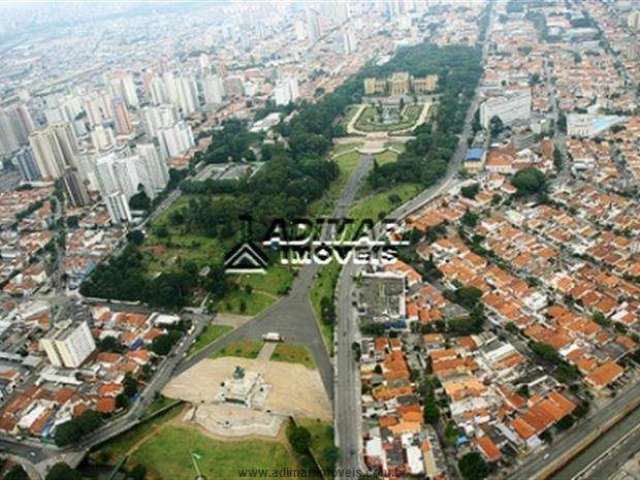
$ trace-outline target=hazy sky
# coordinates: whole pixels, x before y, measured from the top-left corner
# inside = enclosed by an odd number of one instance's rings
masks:
[[[124,12],[145,5],[167,5],[175,2],[125,1],[118,1],[96,0],[90,1],[61,0],[53,1],[20,1],[11,0],[0,2],[0,31],[4,34],[28,30],[35,27],[53,23],[81,21],[89,20],[105,16]]]

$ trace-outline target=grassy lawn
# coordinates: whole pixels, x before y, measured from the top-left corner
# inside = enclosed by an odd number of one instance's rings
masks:
[[[375,155],[375,158],[378,164],[379,165],[383,165],[389,163],[395,162],[398,158],[398,154],[392,151],[388,150],[386,151]]]
[[[270,266],[265,274],[237,275],[231,277],[232,281],[239,287],[232,290],[221,299],[216,302],[215,307],[218,311],[229,313],[252,316],[257,315],[270,306],[281,296],[286,294],[292,285],[294,278],[294,271],[279,263]],[[250,293],[247,293],[246,286],[250,286]]]
[[[343,127],[346,129],[346,128],[357,112],[360,106],[359,104],[355,104],[347,107],[342,122]]]
[[[234,342],[221,350],[213,354],[211,358],[217,358],[231,356],[252,359],[256,359],[263,345],[263,341],[241,340],[238,341]]]
[[[318,276],[315,280],[310,291],[310,298],[314,312],[320,328],[325,344],[330,355],[333,355],[334,348],[333,343],[333,334],[334,326],[323,323],[321,319],[321,308],[320,303],[323,297],[331,298],[332,293],[340,271],[340,266],[337,262],[333,262],[320,269]]]
[[[332,213],[336,202],[358,164],[360,160],[360,154],[356,152],[351,152],[340,156],[335,159],[338,165],[340,173],[338,177],[330,186],[325,195],[321,198],[313,202],[309,207],[309,217],[315,217]]]
[[[355,123],[355,127],[359,130],[367,132],[388,131],[393,131],[400,130],[412,127],[418,119],[423,106],[422,104],[413,104],[405,106],[398,122],[385,124],[378,120],[377,110],[375,106],[370,106],[365,109]]]
[[[388,148],[392,148],[402,153],[406,150],[406,148],[405,143],[401,142],[388,142],[385,146]]]
[[[207,325],[204,329],[202,333],[197,337],[195,342],[190,346],[188,353],[190,354],[196,352],[205,347],[220,337],[226,334],[234,328],[224,325]]]
[[[176,400],[165,397],[161,394],[159,397],[155,398],[151,404],[145,409],[144,415],[147,416],[151,415],[156,412],[172,404],[176,403]]]
[[[279,343],[276,347],[270,359],[271,360],[303,364],[306,368],[315,369],[316,367],[315,363],[307,347],[299,345],[283,343]]]
[[[277,299],[272,295],[256,291],[249,294],[243,288],[239,288],[232,291],[219,301],[217,305],[218,312],[229,313],[242,315],[255,316],[273,304]]]
[[[151,438],[142,444],[132,455],[128,461],[129,465],[141,464],[147,467],[147,480],[178,480],[195,478],[191,457],[192,452],[199,457],[198,463],[203,475],[211,479],[225,479],[240,478],[240,469],[280,469],[285,467],[296,468],[297,464],[284,445],[276,441],[247,440],[243,441],[217,441],[191,428],[167,425]]]
[[[263,275],[258,274],[234,276],[237,284],[243,288],[247,285],[250,285],[254,291],[262,292],[274,295],[284,295],[292,285],[294,277],[294,271],[290,270],[287,266],[280,264],[276,264],[268,268],[267,272]]]
[[[334,445],[334,427],[329,423],[318,419],[304,418],[296,420],[298,424],[308,429],[312,436],[311,443],[311,450],[315,457],[320,463],[325,472],[332,470],[333,465],[327,464],[323,456],[323,452]]]
[[[92,455],[100,464],[115,464],[137,444],[146,437],[152,434],[152,432],[167,421],[179,415],[183,410],[182,405],[178,405],[163,414],[146,422],[140,424],[127,432],[112,439],[99,447]]]
[[[420,185],[415,183],[404,183],[387,190],[369,195],[357,201],[351,208],[349,212],[349,217],[356,220],[356,226],[362,219],[370,219],[376,222],[399,206],[417,195],[424,188]],[[392,201],[395,197],[395,203]]]
[[[235,244],[235,239],[221,240],[185,231],[184,226],[171,224],[169,220],[172,213],[186,207],[192,198],[197,198],[197,195],[183,195],[155,220],[141,249],[144,253],[147,273],[151,276],[161,272],[170,271],[186,261],[193,261],[200,267],[223,261],[225,252]],[[294,276],[292,272],[280,265],[274,265],[268,269],[266,275],[249,275],[232,278],[241,289],[234,289],[216,304],[218,311],[255,316],[273,303],[277,296],[283,295],[291,286]],[[166,228],[168,236],[160,238],[154,230],[162,226]],[[243,289],[250,284],[254,291],[248,293]]]
[[[330,153],[330,157],[341,156],[347,152],[358,148],[362,146],[364,142],[355,142],[351,143],[339,144],[334,145]]]

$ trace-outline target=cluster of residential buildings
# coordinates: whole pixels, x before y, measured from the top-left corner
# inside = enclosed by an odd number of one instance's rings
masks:
[[[5,226],[0,234],[0,283],[2,283],[4,292],[17,295],[30,294],[46,283],[47,278],[47,272],[45,268],[45,250],[54,240],[54,233],[50,229],[54,221],[54,214],[48,198],[52,192],[50,188],[38,188],[4,193],[0,194],[0,202],[6,206]]]
[[[53,312],[46,302],[34,301],[29,303],[4,305],[0,331],[0,433],[21,438],[29,436],[52,442],[58,426],[91,410],[107,416],[126,408],[127,403],[121,403],[118,397],[124,393],[124,377],[135,379],[141,391],[153,375],[159,358],[149,350],[153,339],[165,333],[167,328],[178,322],[181,318],[157,313],[151,314],[122,311],[113,311],[106,307],[97,306],[90,310],[78,305],[69,319],[53,321]],[[118,349],[100,350],[106,338],[111,338],[110,346],[117,345]]]
[[[361,400],[366,463],[394,475],[423,474],[436,478],[447,471],[442,450],[461,456],[472,449],[481,453],[486,462],[507,466],[543,446],[547,431],[560,431],[556,424],[573,413],[588,395],[605,400],[634,376],[633,364],[626,359],[638,346],[638,284],[631,280],[624,258],[634,258],[626,249],[632,244],[597,224],[608,220],[609,207],[597,210],[598,195],[596,189],[577,191],[570,196],[561,187],[551,194],[554,205],[515,206],[504,200],[515,193],[504,176],[494,173],[482,179],[479,193],[471,200],[454,191],[409,218],[405,227],[426,234],[436,235],[436,239],[417,243],[416,255],[439,272],[428,281],[412,266],[400,261],[361,276],[357,301],[361,326],[383,323],[392,336],[370,337],[364,334],[360,364],[363,392]],[[487,320],[482,333],[462,337],[446,332],[446,324],[470,315],[447,294],[462,287],[476,288]],[[441,420],[455,428],[448,440],[425,424],[421,385],[426,375],[436,386],[436,397],[447,405]],[[546,364],[532,349],[532,344],[545,345],[577,373],[568,379],[553,365]],[[463,218],[471,212],[479,215],[475,227],[463,226],[464,236],[459,236]],[[624,219],[621,209],[612,218]]]
[[[386,336],[364,337],[361,346],[362,428],[367,466],[396,475],[446,475],[448,458],[474,450],[503,473],[529,454],[544,447],[550,435],[556,435],[583,415],[586,401],[602,405],[638,377],[631,355],[638,350],[639,290],[637,228],[637,144],[636,89],[628,85],[638,76],[637,50],[622,43],[638,35],[634,13],[624,1],[615,6],[588,1],[588,8],[578,13],[561,4],[547,4],[512,12],[505,3],[496,5],[498,19],[489,33],[491,44],[480,90],[481,98],[475,134],[462,167],[472,178],[408,218],[404,228],[420,233],[416,264],[397,263],[362,275],[357,301],[359,317],[365,333],[376,323],[384,325]],[[460,337],[445,327],[469,316],[451,294],[464,286],[477,292],[485,321],[483,332]],[[520,197],[510,178],[519,171],[534,168],[548,175],[545,197]],[[441,410],[435,429],[426,423],[428,404],[423,385],[426,376]]]
[[[357,302],[361,318],[365,325],[373,321],[384,322],[397,332],[393,337],[364,337],[361,343],[360,372],[363,388],[361,402],[363,419],[364,455],[368,467],[392,475],[424,475],[437,479],[447,475],[446,457],[454,446],[459,457],[472,450],[480,451],[487,463],[497,464],[507,458],[513,459],[526,454],[542,445],[541,435],[576,408],[577,400],[561,384],[508,341],[502,340],[490,332],[467,336],[418,332],[428,330],[430,326],[467,315],[467,311],[445,298],[442,286],[422,281],[420,274],[407,264],[399,261],[383,271],[364,274]],[[422,385],[426,375],[432,378],[437,396],[447,404],[447,414],[443,417],[453,433],[447,440],[438,436],[435,429],[425,421]],[[462,258],[479,266],[484,261],[470,251],[457,256],[452,253],[451,258]],[[445,238],[432,245],[439,252],[445,246],[451,251],[454,245]],[[372,294],[366,290],[378,290],[386,301],[371,302]],[[447,277],[447,269],[443,266],[445,285],[455,280]],[[443,216],[451,219],[451,213],[443,206]],[[426,245],[419,249],[421,255],[429,254]],[[514,289],[519,282],[512,278]],[[438,266],[440,261],[430,257]],[[405,303],[403,308],[398,307],[399,302]]]

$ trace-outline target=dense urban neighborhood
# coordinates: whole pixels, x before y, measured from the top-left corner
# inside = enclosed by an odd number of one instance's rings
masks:
[[[263,478],[378,479],[640,479],[640,47],[640,11],[635,1],[563,0],[410,0],[291,2],[30,2],[0,5],[0,311],[0,478],[10,480],[165,480]]]

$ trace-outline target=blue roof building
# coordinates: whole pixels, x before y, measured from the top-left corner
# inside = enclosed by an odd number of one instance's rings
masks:
[[[483,159],[484,153],[484,149],[483,148],[475,147],[477,148],[472,148],[468,149],[465,159],[465,162],[474,161],[482,161]]]

